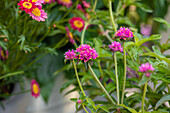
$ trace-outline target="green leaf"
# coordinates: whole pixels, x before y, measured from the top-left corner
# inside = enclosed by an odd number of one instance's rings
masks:
[[[62,33],[64,33],[63,30],[59,29],[55,30],[53,30],[46,36],[52,36]]]
[[[149,56],[158,58],[159,60],[163,60],[170,64],[170,60],[167,58],[161,55],[156,55],[158,54],[151,52],[147,52],[149,53],[144,53],[143,56]]]
[[[139,81],[139,86],[141,86],[145,84],[149,78],[148,76],[147,78],[144,74],[143,76],[140,82]]]
[[[60,93],[62,93],[62,91],[71,85],[71,84],[76,83],[77,80],[76,79],[72,79],[72,80],[67,81],[69,82],[64,83],[60,89]]]
[[[99,109],[100,108],[109,113],[109,111],[107,107],[103,105],[102,107],[100,104],[96,106],[96,109]]]
[[[128,107],[123,104],[118,105],[127,109],[132,113],[137,113],[137,111],[135,109]]]
[[[132,27],[136,27],[135,26],[128,17],[118,17],[116,20],[117,23],[120,24],[125,24]]]
[[[156,46],[152,46],[153,51],[157,54],[160,55],[161,55],[160,49]]]
[[[170,27],[170,23],[169,23],[165,20],[161,18],[154,18],[155,21],[162,23],[168,26],[169,27]]]
[[[146,38],[139,41],[137,44],[139,46],[146,42],[153,40],[157,40],[162,38],[163,37],[159,34],[155,34],[155,35],[150,36],[150,38]]]
[[[157,103],[155,107],[156,110],[162,103],[163,103],[170,100],[170,95],[165,95],[167,96],[162,97]]]
[[[103,0],[103,5],[104,3],[105,7],[109,8],[109,4],[108,0]]]
[[[76,98],[71,98],[70,100],[74,102],[77,102],[78,99]]]
[[[138,7],[142,10],[149,13],[152,13],[153,11],[150,7],[144,4],[137,2],[135,3],[131,3],[134,5]]]

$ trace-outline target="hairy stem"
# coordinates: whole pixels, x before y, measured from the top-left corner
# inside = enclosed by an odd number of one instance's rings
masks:
[[[111,97],[106,90],[97,77],[94,72],[89,63],[88,62],[88,66],[89,68],[91,73],[95,79],[96,81],[99,85],[102,90],[106,95],[112,104],[116,104],[115,103]]]
[[[123,104],[124,98],[124,92],[125,94],[124,90],[125,91],[126,77],[126,53],[125,46],[125,42],[124,41],[123,46],[124,60],[124,77],[123,86],[122,93],[121,104]]]

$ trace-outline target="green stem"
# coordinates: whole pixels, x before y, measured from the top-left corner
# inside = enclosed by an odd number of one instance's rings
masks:
[[[126,78],[126,53],[125,46],[125,42],[124,41],[123,46],[124,60],[124,77],[123,86],[122,93],[121,104],[123,104],[124,96],[125,91],[124,93],[125,90]]]
[[[106,95],[110,101],[111,103],[115,105],[116,104],[106,90],[97,77],[91,67],[89,63],[88,62],[88,66],[90,70],[90,71],[95,79],[96,81],[99,85],[102,90]]]
[[[119,105],[119,84],[118,80],[117,67],[117,62],[116,51],[114,54],[115,67],[115,71],[116,79],[117,93],[117,105]]]
[[[113,27],[115,31],[116,33],[117,31],[115,24],[114,19],[114,18],[112,10],[112,2],[113,1],[109,0],[109,8],[110,16]]]
[[[95,1],[93,8],[93,12],[95,9],[97,4],[97,0],[95,0]]]
[[[144,113],[145,109],[144,111],[144,104],[145,98],[147,87],[147,83],[146,81],[144,88],[142,101],[142,113]]]
[[[89,24],[85,22],[85,24],[81,37],[81,45],[82,45],[84,41],[84,37],[86,29],[88,25]]]
[[[78,83],[81,91],[82,91],[84,97],[85,95],[86,97],[86,95],[82,87],[80,80],[78,76],[78,74],[75,62],[74,63],[74,59],[72,62],[74,67],[77,80]],[[82,105],[85,111],[88,111],[86,109],[82,103]],[[87,100],[86,98],[87,102],[89,102],[88,99]],[[93,111],[91,112],[93,113]],[[85,112],[87,113],[89,112]]]
[[[74,61],[74,59],[72,62],[75,70],[75,74],[77,79],[77,81],[81,90],[83,94],[83,96],[86,96],[86,94],[85,94],[81,84],[80,79],[79,79],[77,70],[76,65]]]
[[[82,106],[86,113],[88,113],[88,112],[85,107],[83,103]]]

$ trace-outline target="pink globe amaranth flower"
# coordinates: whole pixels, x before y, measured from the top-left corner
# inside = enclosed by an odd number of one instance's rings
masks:
[[[33,95],[36,99],[40,94],[40,89],[39,85],[34,78],[31,82],[31,91],[32,97]]]
[[[90,8],[90,6],[91,8],[90,3],[88,3],[84,0],[82,2],[84,7],[86,8]]]
[[[20,9],[26,12],[27,13],[29,13],[33,11],[34,8],[35,10],[36,6],[35,4],[37,3],[33,2],[31,1],[33,0],[22,0],[18,3],[16,4],[20,6],[19,9]]]
[[[133,32],[129,29],[124,27],[120,27],[120,29],[116,32],[115,36],[120,38],[121,39],[126,40],[133,37]]]
[[[72,0],[57,0],[58,4],[62,4],[62,5],[67,7],[68,9],[71,5],[72,7]]]
[[[77,100],[77,102],[79,105],[82,101],[81,100]]]
[[[139,72],[143,72],[146,76],[147,77],[149,77],[151,75],[152,71],[154,71],[155,70],[152,65],[147,62],[148,63],[143,64],[145,63],[141,64],[141,66],[139,68]]]
[[[152,26],[150,25],[145,24],[141,24],[140,27],[140,31],[143,36],[150,36],[152,31]]]
[[[32,18],[38,21],[45,21],[45,19],[49,18],[47,17],[47,13],[45,13],[45,11],[39,7],[38,7],[34,9],[33,10],[31,13],[29,13]]]
[[[83,12],[84,14],[85,12],[85,10],[83,9],[81,4],[78,4],[77,7],[77,9]]]
[[[123,48],[121,47],[121,43],[114,41],[114,43],[113,41],[111,45],[108,45],[109,48],[114,52],[118,51],[123,52]]]
[[[86,44],[83,44],[77,48],[75,52],[79,53],[78,54],[78,56],[76,56],[76,58],[81,60],[82,61],[87,62],[91,59],[96,59],[98,56],[98,54],[95,49],[90,47],[90,46]]]
[[[66,37],[68,37],[70,42],[73,44],[77,43],[76,42],[73,37],[73,34],[70,32],[68,27],[65,27],[67,33]]]
[[[74,50],[72,48],[71,52],[69,49],[67,53],[66,51],[65,53],[64,56],[65,54],[65,59],[67,59],[72,60],[76,58],[76,54]]]
[[[84,20],[79,17],[73,17],[73,18],[69,20],[69,22],[71,25],[71,26],[74,30],[78,30],[80,33],[83,29],[85,24]]]

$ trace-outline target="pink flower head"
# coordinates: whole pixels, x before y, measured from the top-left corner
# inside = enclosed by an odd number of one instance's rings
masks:
[[[155,70],[152,66],[152,65],[147,62],[148,63],[142,64],[141,65],[139,68],[139,72],[143,72],[146,76],[147,77],[148,77],[152,74],[150,73]]]
[[[85,12],[85,10],[83,9],[81,4],[78,4],[77,7],[77,9],[83,12],[84,14]]]
[[[27,13],[28,13],[32,12],[35,7],[36,9],[36,4],[35,6],[36,3],[31,0],[22,0],[17,4],[21,7],[18,8],[26,12]]]
[[[108,45],[110,49],[114,52],[118,51],[123,52],[123,48],[121,47],[121,43],[114,41],[114,43],[113,41],[111,45]]]
[[[74,30],[78,30],[80,33],[83,29],[85,24],[84,20],[79,17],[73,17],[73,18],[69,20],[69,22],[71,25],[71,26]]]
[[[39,85],[34,78],[31,82],[31,89],[32,97],[33,95],[36,99],[40,94],[40,89]]]
[[[77,100],[77,102],[79,105],[82,101],[81,100]]]
[[[68,9],[71,5],[72,7],[72,0],[57,0],[58,4],[62,4],[62,5],[67,7]]]
[[[86,1],[82,1],[84,7],[86,8],[90,8],[91,7],[89,2],[88,4]]]
[[[150,36],[152,31],[152,26],[150,25],[145,24],[141,24],[140,29],[141,34],[144,36]]]
[[[76,50],[75,52],[79,53],[77,57],[79,59],[82,61],[86,62],[90,60],[91,59],[96,59],[98,56],[98,54],[95,49],[90,47],[90,46],[86,44],[82,44],[84,45],[79,46]]]
[[[47,17],[47,13],[45,13],[45,11],[39,7],[38,7],[34,9],[33,10],[31,13],[29,13],[32,18],[38,21],[45,21],[45,19],[49,18]]]
[[[74,60],[72,59],[76,58],[76,54],[72,48],[72,51],[68,50],[70,51],[66,52],[65,52],[64,56],[65,54],[65,59]]]
[[[73,38],[73,34],[70,32],[68,27],[65,27],[65,28],[67,32],[66,38],[67,37],[68,37],[70,42],[73,44],[76,43],[74,39]]]
[[[123,27],[119,27],[121,28],[117,31],[115,36],[120,38],[121,39],[125,40],[133,37],[133,33],[130,29]]]

